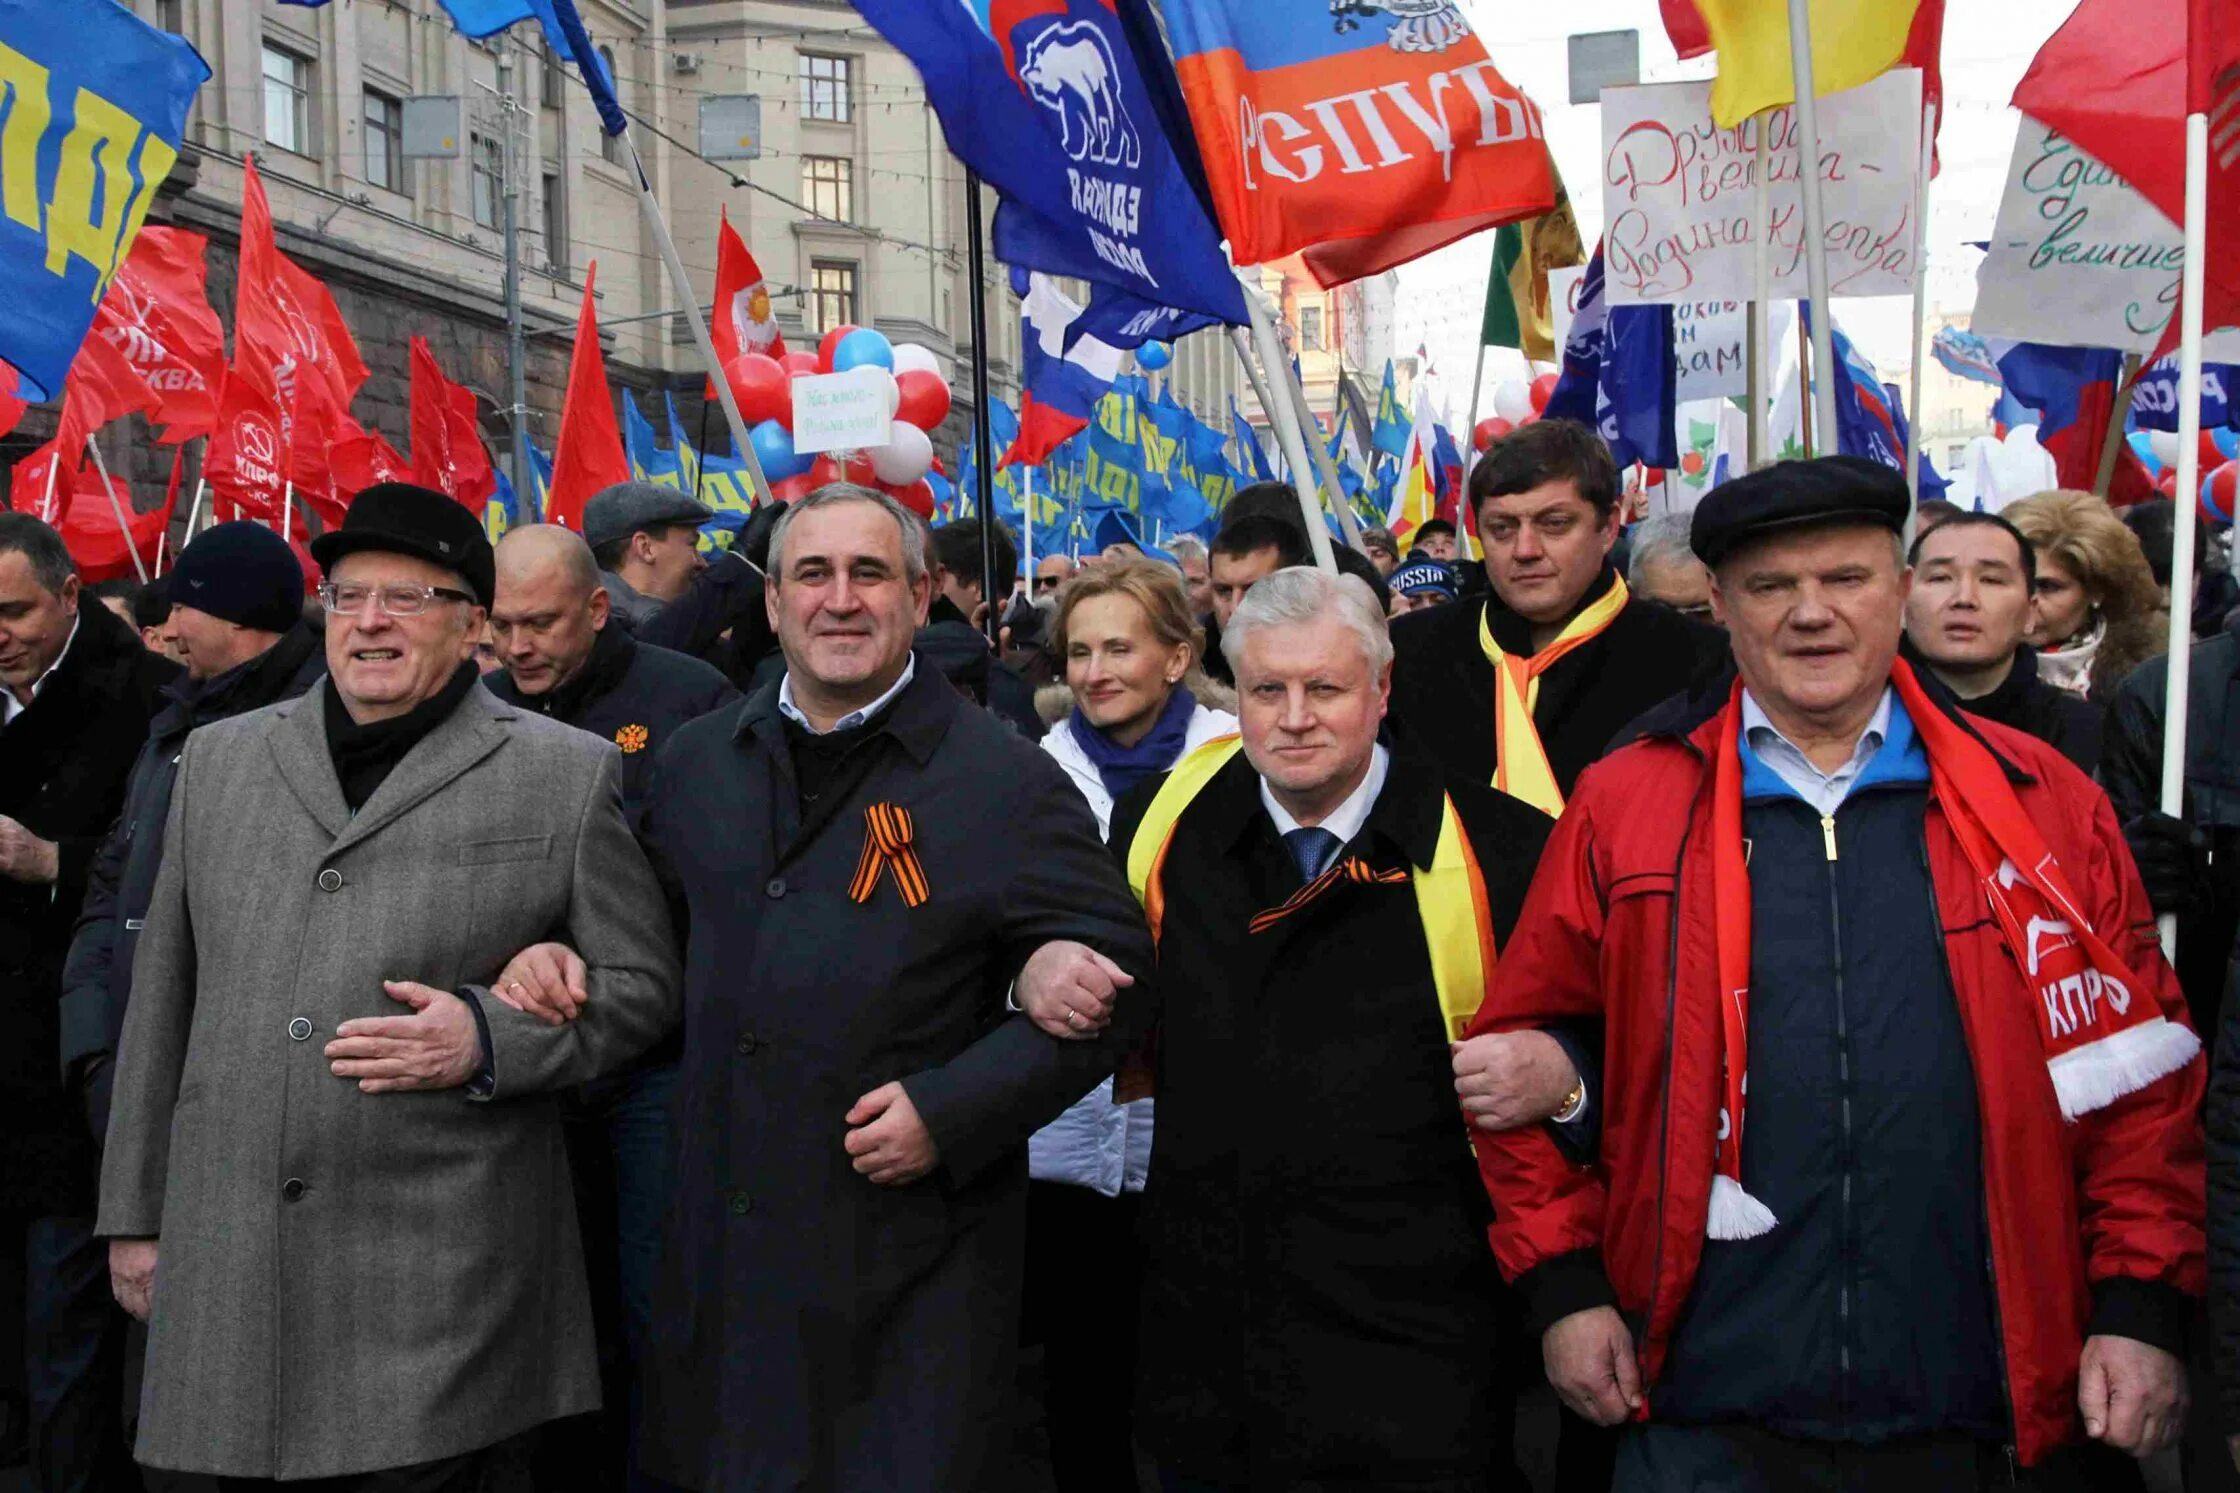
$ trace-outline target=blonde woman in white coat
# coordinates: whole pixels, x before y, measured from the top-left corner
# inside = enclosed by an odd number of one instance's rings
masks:
[[[1109,1079],[1032,1138],[1026,1297],[1030,1329],[1045,1345],[1046,1402],[1056,1493],[1135,1493],[1131,1426],[1137,1303],[1136,1217],[1152,1148],[1153,1100],[1115,1105]],[[1238,729],[1234,715],[1199,704],[1193,691],[1202,639],[1176,568],[1152,559],[1119,559],[1088,569],[1061,588],[1052,625],[1052,642],[1074,702],[1072,712],[1049,731],[1041,746],[1069,773],[1107,836],[1115,800],[1141,782],[1155,779],[1202,742]]]

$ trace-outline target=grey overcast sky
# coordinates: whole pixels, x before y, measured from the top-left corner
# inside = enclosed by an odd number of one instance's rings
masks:
[[[2006,102],[2038,48],[2074,10],[2075,0],[1948,0],[1942,59],[1946,117],[1940,137],[1942,168],[1932,188],[1929,223],[1931,308],[1964,310],[1973,303],[1978,252],[1965,246],[1990,234],[2020,118]],[[1598,105],[1568,105],[1567,40],[1572,33],[1633,29],[1640,33],[1643,82],[1711,76],[1711,58],[1680,62],[1666,39],[1654,0],[1562,0],[1541,6],[1512,0],[1457,0],[1505,77],[1528,93],[1543,111],[1552,150],[1570,189],[1590,249],[1602,225],[1599,179],[1601,111]],[[1405,355],[1425,344],[1436,372],[1432,402],[1449,404],[1460,420],[1468,395],[1492,236],[1484,233],[1401,269],[1393,351]],[[1838,301],[1838,317],[1886,378],[1898,379],[1910,361],[1910,304],[1904,297]],[[1491,389],[1501,378],[1523,376],[1523,363],[1513,352],[1489,351],[1482,412],[1491,413]]]

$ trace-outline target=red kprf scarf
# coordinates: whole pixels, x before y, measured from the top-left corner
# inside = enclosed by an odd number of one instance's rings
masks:
[[[1926,697],[1908,664],[1895,661],[1891,680],[1928,757],[1933,796],[1975,875],[2034,1001],[2043,1058],[2064,1118],[2073,1121],[2186,1066],[2201,1049],[2194,1031],[2163,1018],[2153,997],[2091,925],[2073,888],[1988,747]],[[1748,991],[1751,959],[1750,890],[1742,823],[1741,688],[1739,681],[1720,719],[1712,807],[1715,943],[1725,1067],[1707,1236],[1727,1240],[1761,1236],[1777,1224],[1773,1212],[1743,1189],[1740,1154],[1747,1087]],[[1984,991],[1959,990],[1960,1000],[1984,999]]]

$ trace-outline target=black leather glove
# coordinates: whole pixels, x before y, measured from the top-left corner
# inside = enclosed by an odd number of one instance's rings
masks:
[[[786,506],[779,502],[755,509],[734,539],[731,549],[746,559],[758,570],[767,572],[771,535]]]
[[[2207,889],[2206,839],[2200,830],[2184,820],[2150,810],[2124,823],[2122,828],[2155,912],[2189,916],[2198,910]]]

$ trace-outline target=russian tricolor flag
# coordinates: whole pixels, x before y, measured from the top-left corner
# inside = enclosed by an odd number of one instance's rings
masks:
[[[1022,306],[1023,380],[1018,437],[1001,458],[1001,466],[1020,462],[1039,467],[1060,444],[1089,425],[1097,404],[1121,370],[1123,351],[1090,334],[1070,335],[1084,310],[1062,293],[1048,276],[1033,274]]]

